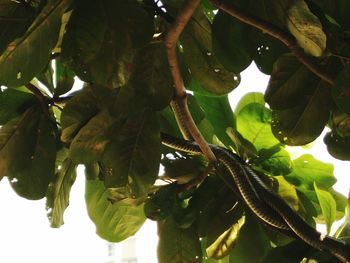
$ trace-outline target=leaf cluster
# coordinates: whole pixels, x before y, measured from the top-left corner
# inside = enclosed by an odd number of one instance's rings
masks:
[[[254,217],[232,190],[233,183],[226,170],[219,167],[201,183],[189,189],[183,187],[205,171],[207,163],[202,157],[178,152],[161,144],[161,132],[180,137],[181,133],[170,105],[174,95],[173,82],[165,46],[162,39],[180,11],[182,0],[155,1],[151,0],[51,0],[21,1],[1,0],[0,5],[0,178],[7,177],[16,193],[25,198],[34,200],[46,198],[48,217],[52,227],[60,227],[64,222],[64,212],[69,203],[69,194],[76,177],[76,167],[84,164],[86,180],[86,204],[89,216],[96,226],[97,234],[108,241],[118,242],[136,233],[147,218],[158,222],[159,238],[158,254],[159,262],[223,262],[300,262],[305,258],[312,258],[325,263],[334,261],[330,256],[314,250],[302,242],[272,231]],[[332,188],[336,181],[331,164],[324,163],[309,154],[293,160],[285,147],[311,143],[328,127],[324,140],[331,155],[342,160],[350,160],[350,24],[347,18],[350,8],[350,1],[294,0],[223,1],[278,30],[294,41],[310,63],[306,63],[283,41],[216,8],[213,1],[203,0],[182,33],[177,46],[177,56],[188,95],[188,106],[195,123],[207,142],[227,147],[267,176],[262,179],[310,224],[324,223],[329,233],[333,222],[345,216],[346,220],[335,236],[346,239],[349,233],[349,201]],[[233,111],[227,97],[239,85],[240,75],[253,61],[270,79],[265,94],[251,93],[245,95]],[[310,69],[309,64],[316,65],[334,80],[331,84]]]

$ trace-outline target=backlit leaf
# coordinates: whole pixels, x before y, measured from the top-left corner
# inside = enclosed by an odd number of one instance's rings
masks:
[[[328,191],[323,189],[318,186],[316,182],[314,184],[314,188],[321,207],[322,213],[326,224],[327,230],[328,235],[331,231],[331,227],[336,218],[336,203],[332,195]]]
[[[86,188],[85,197],[88,214],[90,218],[96,226],[96,233],[102,238],[110,242],[119,242],[135,234],[143,224],[146,219],[143,212],[143,205],[136,206],[129,205],[122,201],[112,204],[109,200],[109,196],[108,189],[105,188],[104,183],[98,180],[86,180]]]
[[[50,184],[47,196],[47,203],[48,217],[50,221],[52,227],[59,228],[64,222],[63,218],[65,209],[68,207],[69,203],[70,190],[75,181],[76,177],[76,165],[69,159],[65,159],[62,164],[57,170],[55,175],[54,182]]]

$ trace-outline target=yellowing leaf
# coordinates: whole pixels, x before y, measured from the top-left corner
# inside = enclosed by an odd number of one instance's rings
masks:
[[[316,57],[320,57],[323,53],[326,47],[326,36],[322,29],[322,26],[319,20],[310,10],[304,0],[296,0],[292,6],[290,7],[288,11],[287,26],[290,32],[296,39],[299,45],[303,48],[306,53]]]

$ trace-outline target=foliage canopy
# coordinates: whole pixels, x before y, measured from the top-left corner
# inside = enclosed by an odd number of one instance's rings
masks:
[[[7,177],[16,193],[25,198],[35,200],[47,197],[47,210],[52,227],[61,227],[64,213],[69,203],[69,192],[75,182],[77,164],[85,165],[87,210],[99,236],[115,243],[135,234],[147,218],[158,221],[159,233],[159,263],[214,262],[300,262],[305,258],[313,258],[325,263],[335,261],[329,255],[315,250],[301,242],[269,230],[253,216],[220,178],[226,172],[219,169],[190,189],[181,187],[206,170],[205,158],[177,152],[162,145],[160,134],[165,133],[178,137],[182,136],[170,104],[175,95],[169,57],[163,38],[181,12],[182,0],[84,0],[0,0],[0,179]],[[337,238],[349,237],[350,207],[348,200],[332,188],[336,180],[333,174],[333,166],[306,154],[293,160],[284,146],[305,145],[315,140],[327,126],[330,130],[323,138],[330,154],[341,160],[350,160],[350,37],[350,0],[260,0],[250,1],[234,0],[218,1],[202,0],[180,36],[177,46],[177,57],[181,74],[188,94],[188,106],[196,125],[207,142],[223,146],[236,152],[256,169],[264,173],[275,191],[310,224],[325,223],[329,232],[334,221],[345,216],[346,220],[336,233]],[[262,73],[271,75],[266,94],[254,93],[245,94],[233,112],[227,97],[240,83],[240,73],[254,61]],[[77,77],[85,83],[82,90],[71,92]],[[236,9],[236,13],[227,12],[222,2]],[[164,166],[164,175],[158,176],[160,164]]]

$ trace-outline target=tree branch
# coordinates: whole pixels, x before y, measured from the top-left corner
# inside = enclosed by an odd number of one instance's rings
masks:
[[[42,109],[46,115],[50,116],[48,109],[48,104],[46,98],[40,91],[36,86],[31,83],[29,83],[24,86],[33,93],[38,100]]]
[[[187,96],[180,70],[176,54],[176,45],[180,35],[197,7],[199,4],[200,0],[187,0],[182,8],[179,12],[174,22],[170,27],[165,36],[164,40],[167,51],[167,56],[175,87],[175,97],[172,103],[172,105],[178,124],[184,135],[186,138],[188,136],[187,131],[198,144],[201,150],[210,163],[214,163],[216,160],[215,156],[199,131],[189,111],[187,103]],[[182,126],[185,129],[181,129]]]
[[[324,81],[331,85],[334,85],[335,81],[333,77],[329,75],[326,71],[313,62],[310,57],[306,55],[302,48],[300,48],[293,37],[277,27],[265,21],[233,6],[226,3],[222,0],[210,0],[217,8],[223,11],[244,23],[259,29],[273,37],[279,40],[287,46],[290,50],[299,60],[302,63],[312,72]]]

